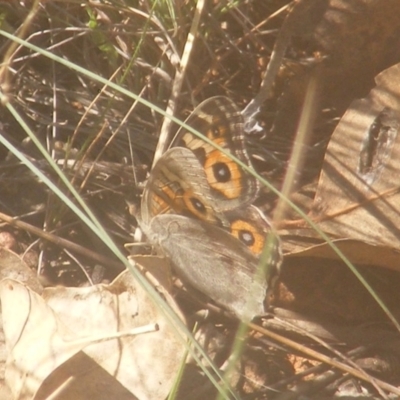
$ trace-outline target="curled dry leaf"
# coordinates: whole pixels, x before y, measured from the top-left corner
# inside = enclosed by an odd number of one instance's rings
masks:
[[[16,398],[29,399],[45,399],[57,392],[57,398],[136,399],[164,399],[170,391],[185,352],[184,345],[165,318],[129,272],[125,271],[109,285],[99,285],[83,288],[59,288],[46,289],[41,297],[22,284],[9,279],[0,282],[0,295],[2,303],[6,341],[9,352],[7,361],[6,380]],[[149,326],[148,330],[143,333],[132,331]],[[179,311],[172,305],[179,316]]]
[[[379,74],[375,79],[376,85],[366,98],[355,100],[344,115],[334,132],[328,146],[316,194],[310,216],[324,232],[337,239],[343,239],[338,243],[346,252],[346,256],[356,263],[364,263],[368,253],[378,255],[369,259],[368,263],[399,270],[400,230],[400,174],[400,63]],[[333,252],[324,247],[329,245],[319,245],[318,249],[305,248],[308,256],[336,257]],[[303,245],[291,247],[291,253],[304,249]],[[390,252],[390,257],[381,256]],[[357,242],[361,245],[363,250],[357,246]],[[364,252],[363,258],[359,251]]]

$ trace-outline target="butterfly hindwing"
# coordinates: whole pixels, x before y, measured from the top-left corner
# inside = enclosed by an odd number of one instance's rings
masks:
[[[196,156],[203,167],[213,195],[218,201],[218,207],[220,211],[230,210],[243,205],[252,203],[256,197],[259,189],[258,180],[245,171],[234,161],[230,157],[187,130],[181,127],[172,146],[182,146],[191,150]],[[226,97],[219,96],[205,100],[195,109],[187,119],[185,123],[201,133],[207,138],[237,158],[247,166],[251,166],[250,158],[246,150],[245,141],[243,116],[235,103]]]

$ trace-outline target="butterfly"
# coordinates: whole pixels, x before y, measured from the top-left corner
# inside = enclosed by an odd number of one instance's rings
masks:
[[[271,289],[282,259],[279,240],[270,223],[260,211],[251,204],[258,191],[257,180],[239,167],[228,157],[208,143],[185,130],[181,129],[173,146],[160,158],[151,172],[142,196],[140,224],[150,243],[156,246],[171,260],[176,272],[181,279],[241,319],[250,320],[256,316],[265,314],[267,291]],[[207,138],[233,154],[247,165],[251,165],[245,146],[243,128],[243,118],[234,103],[225,97],[214,97],[200,104],[188,118],[185,123],[204,133]],[[260,256],[268,237],[269,251],[267,257],[268,269],[260,274],[258,270]]]

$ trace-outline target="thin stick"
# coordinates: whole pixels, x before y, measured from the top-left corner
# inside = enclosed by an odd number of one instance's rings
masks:
[[[400,389],[383,381],[376,378],[373,378],[366,373],[327,356],[304,346],[290,339],[284,337],[269,330],[263,328],[253,323],[249,323],[249,327],[282,344],[283,344],[312,358],[336,368],[362,380],[370,383],[372,379],[376,385],[383,389],[400,396]]]
[[[118,271],[122,271],[125,267],[121,263],[95,252],[68,240],[57,236],[51,233],[43,231],[42,229],[36,227],[5,214],[0,213],[0,220],[2,220],[13,226],[26,231],[50,242],[74,252],[90,258],[108,267],[112,267]]]

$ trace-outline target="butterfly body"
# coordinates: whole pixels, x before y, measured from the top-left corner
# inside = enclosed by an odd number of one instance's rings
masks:
[[[249,320],[265,313],[265,298],[279,269],[282,257],[279,240],[270,223],[257,208],[250,204],[257,194],[258,184],[255,178],[245,172],[227,156],[206,142],[185,130],[180,130],[175,144],[180,146],[171,148],[159,159],[151,173],[142,197],[140,224],[150,243],[170,259],[178,276],[186,283],[198,290],[241,319]],[[251,166],[244,144],[243,119],[235,104],[223,96],[207,100],[199,105],[185,122],[204,133],[208,139],[229,151],[247,165]],[[266,271],[259,272],[259,258],[267,242],[269,246],[269,265]]]

